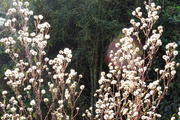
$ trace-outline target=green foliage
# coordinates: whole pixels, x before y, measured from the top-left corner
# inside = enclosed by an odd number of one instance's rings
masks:
[[[0,3],[0,12],[4,12],[3,13],[7,12],[7,11],[11,6],[11,4],[12,0],[1,0]]]

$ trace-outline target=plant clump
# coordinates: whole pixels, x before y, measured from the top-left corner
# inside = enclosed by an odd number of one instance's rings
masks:
[[[60,50],[56,58],[52,59],[47,58],[45,49],[47,42],[50,38],[48,32],[51,26],[48,22],[42,22],[44,16],[40,15],[33,15],[33,11],[28,8],[30,2],[22,2],[18,0],[13,0],[13,8],[9,9],[7,14],[9,18],[4,25],[9,28],[11,32],[11,36],[7,37],[1,39],[0,42],[4,44],[5,48],[5,53],[9,54],[9,55],[16,64],[16,67],[12,70],[10,69],[6,70],[4,79],[7,81],[7,85],[12,89],[13,93],[10,99],[7,97],[9,93],[5,90],[2,92],[3,102],[0,102],[0,106],[2,109],[4,114],[1,118],[2,120],[9,119],[19,119],[23,120],[31,119],[35,118],[40,120],[45,119],[45,120],[49,119],[74,119],[78,113],[80,109],[75,105],[82,92],[85,86],[83,85],[79,86],[79,82],[82,77],[82,75],[77,76],[77,72],[73,69],[70,70],[70,74],[66,72],[66,68],[71,61],[72,55],[72,51],[68,48],[63,49],[65,50]],[[30,19],[33,19],[32,16],[34,17],[34,30],[32,30]],[[47,78],[43,78],[45,73]],[[65,104],[69,106],[69,108],[65,107]],[[46,110],[43,109],[46,108]]]
[[[158,51],[159,47],[163,44],[160,38],[163,32],[163,27],[158,25],[158,28],[154,29],[153,26],[159,18],[158,12],[161,8],[160,6],[156,6],[155,3],[150,0],[148,2],[144,1],[145,8],[147,12],[147,17],[145,17],[141,11],[141,7],[137,7],[132,13],[132,15],[137,17],[139,20],[138,22],[134,19],[129,20],[133,27],[123,29],[124,37],[120,39],[115,45],[116,51],[111,50],[109,57],[111,58],[111,62],[109,64],[109,73],[102,72],[101,77],[98,82],[99,84],[99,89],[97,89],[95,94],[94,94],[97,98],[95,114],[96,114],[94,119],[116,120],[117,119],[122,120],[126,119],[131,120],[138,119],[147,120],[151,119],[155,120],[161,117],[161,114],[156,113],[156,109],[157,109],[161,101],[168,89],[169,84],[172,80],[176,72],[175,67],[180,65],[174,61],[174,60],[178,53],[179,52],[175,49],[179,46],[175,42],[166,44],[166,54],[162,56],[166,64],[163,69],[156,68],[154,71],[158,76],[152,80],[149,79],[149,72],[153,63],[153,59]],[[134,42],[132,36],[136,36],[137,39],[142,46],[142,51],[142,56],[138,56],[138,53],[141,49],[137,46],[133,46]],[[82,115],[88,119],[92,119],[92,111],[87,108],[86,113]],[[143,39],[140,39],[139,34],[142,32],[144,36]]]

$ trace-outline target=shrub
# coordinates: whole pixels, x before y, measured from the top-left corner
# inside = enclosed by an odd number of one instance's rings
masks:
[[[161,57],[165,60],[165,65],[163,69],[156,68],[154,71],[156,73],[156,77],[151,80],[152,72],[151,67],[153,63],[153,59],[158,51],[159,48],[162,44],[160,38],[163,32],[163,27],[159,26],[155,29],[153,26],[159,18],[158,11],[162,8],[159,6],[156,7],[155,3],[150,0],[148,2],[144,2],[147,13],[147,18],[141,11],[141,7],[137,7],[132,13],[132,15],[138,17],[139,21],[131,18],[130,23],[134,26],[129,28],[125,28],[121,31],[124,33],[125,37],[121,38],[118,43],[115,44],[117,51],[114,52],[113,49],[110,53],[111,62],[109,64],[109,73],[102,72],[101,77],[98,82],[99,83],[99,87],[94,95],[97,97],[96,108],[95,112],[96,114],[95,119],[101,119],[110,120],[115,119],[122,120],[126,119],[130,120],[139,119],[146,120],[153,119],[159,119],[161,116],[161,114],[156,113],[156,108],[157,109],[162,99],[166,93],[169,85],[173,78],[176,73],[175,67],[180,65],[174,61],[175,58],[178,53],[177,49],[177,45],[175,42],[166,44],[166,53]],[[91,109],[87,109],[85,114],[82,115],[88,119],[92,119],[92,113]],[[136,38],[142,46],[142,49],[139,47],[134,44],[132,36],[136,36]],[[138,56],[138,51],[142,50],[142,56]],[[174,117],[171,118],[174,119]]]
[[[11,32],[11,36],[7,37],[1,39],[0,42],[4,43],[5,49],[5,53],[9,54],[12,60],[15,62],[16,66],[13,70],[8,69],[5,73],[5,80],[7,81],[7,85],[13,90],[13,94],[10,98],[6,97],[9,96],[7,91],[5,90],[2,92],[3,102],[0,102],[0,106],[2,109],[4,114],[1,118],[2,120],[9,119],[31,119],[35,118],[40,120],[45,119],[72,119],[78,114],[79,108],[75,105],[82,92],[84,88],[84,85],[79,86],[79,82],[82,77],[82,75],[77,76],[77,72],[73,69],[70,70],[70,74],[65,71],[72,57],[72,51],[68,48],[63,49],[65,50],[60,50],[56,58],[52,59],[45,57],[46,53],[44,49],[45,48],[50,37],[48,33],[50,26],[49,22],[42,22],[43,16],[41,15],[34,15],[34,28],[29,22],[33,15],[33,11],[28,9],[29,2],[22,2],[13,0],[13,6],[15,7],[9,9],[7,14],[10,18],[5,22],[5,26],[8,27]]]

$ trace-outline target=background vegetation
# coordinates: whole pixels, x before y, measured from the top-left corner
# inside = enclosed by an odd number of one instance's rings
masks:
[[[86,88],[83,93],[80,99],[81,103],[79,103],[82,112],[90,106],[94,106],[95,99],[93,96],[94,91],[98,88],[97,83],[101,71],[108,71],[108,68],[104,61],[104,57],[109,44],[117,37],[121,34],[122,28],[130,26],[129,21],[132,17],[131,13],[137,6],[141,6],[143,8],[143,0],[67,0],[28,0],[31,4],[31,9],[37,14],[42,14],[44,17],[44,21],[48,21],[51,25],[51,29],[50,32],[51,38],[46,49],[48,53],[48,57],[53,58],[57,54],[59,50],[68,47],[73,50],[73,59],[69,67],[70,68],[72,67],[76,69],[78,73],[83,74],[82,84],[85,84]],[[176,41],[180,46],[180,28],[177,26],[180,26],[180,4],[179,0],[153,0],[157,4],[162,6],[162,9],[160,13],[160,18],[156,26],[162,25],[164,28],[163,36],[161,39],[164,46],[169,42]],[[175,77],[169,88],[169,90],[166,96],[161,103],[158,111],[162,116],[162,120],[167,120],[172,116],[176,115],[178,110],[178,106],[180,106],[180,73],[180,68],[179,68]],[[13,62],[6,55],[3,51],[2,45],[0,45],[0,82],[3,83],[3,75],[5,70],[13,67]],[[161,47],[157,57],[154,62],[156,64],[151,68],[153,69],[156,67],[162,67],[163,63],[161,57],[164,52],[165,48]],[[10,6],[11,0],[0,0],[0,12],[6,12]],[[0,27],[0,38],[7,36],[8,33],[4,27]],[[180,61],[180,55],[178,55],[176,61]],[[1,84],[0,91],[5,87]],[[180,47],[178,50],[180,54]]]

